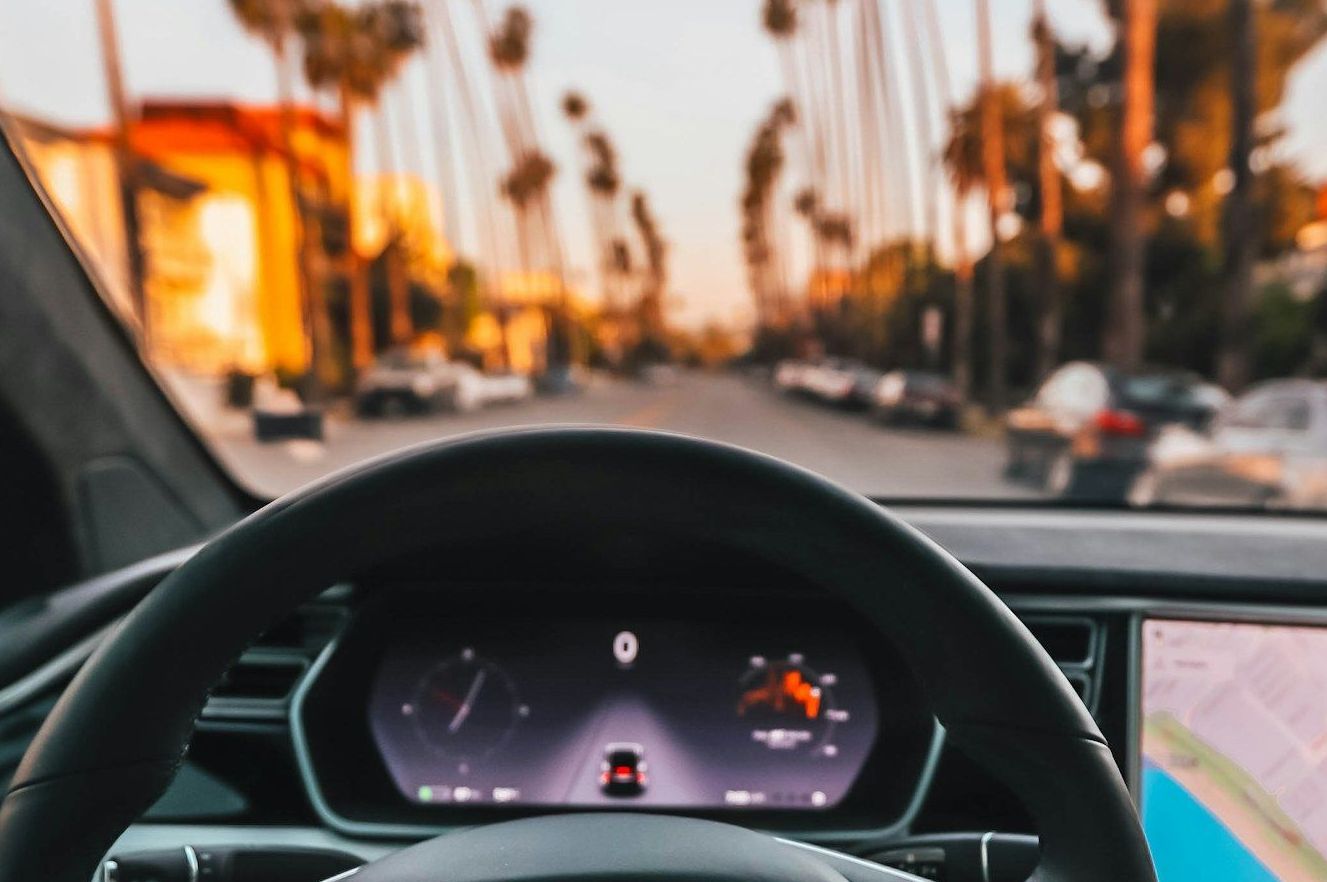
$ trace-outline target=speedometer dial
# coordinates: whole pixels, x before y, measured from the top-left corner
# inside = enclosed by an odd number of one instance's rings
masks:
[[[773,751],[782,751],[833,757],[838,752],[832,737],[836,724],[848,720],[847,712],[836,706],[833,690],[836,679],[834,674],[817,672],[806,664],[802,655],[795,653],[782,660],[770,660],[758,655],[752,658],[748,670],[740,679],[737,715],[750,729],[750,736],[753,741]]]
[[[446,659],[428,672],[419,683],[412,701],[402,706],[402,713],[411,719],[422,739],[439,753],[458,764],[458,768],[464,772],[465,766],[493,754],[504,745],[521,719],[529,715],[528,707],[521,703],[512,680],[504,670],[495,663],[476,654],[473,649],[466,648],[457,655]]]

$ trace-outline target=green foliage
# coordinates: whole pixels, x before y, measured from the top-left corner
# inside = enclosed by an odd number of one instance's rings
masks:
[[[1286,286],[1274,285],[1263,290],[1257,304],[1254,319],[1254,369],[1256,378],[1284,377],[1300,373],[1305,369],[1312,350],[1314,313],[1319,305],[1312,300],[1299,300]]]

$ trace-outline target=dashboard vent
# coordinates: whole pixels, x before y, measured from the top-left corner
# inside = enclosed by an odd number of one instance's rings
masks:
[[[1096,712],[1099,693],[1099,678],[1102,653],[1104,649],[1104,632],[1100,623],[1090,618],[1074,616],[1029,615],[1023,617],[1024,623],[1073,685],[1090,711]]]
[[[214,688],[202,714],[203,719],[247,721],[285,721],[291,696],[314,659],[339,632],[348,614],[349,587],[338,587],[326,592],[313,602],[305,605],[270,629],[247,650]]]

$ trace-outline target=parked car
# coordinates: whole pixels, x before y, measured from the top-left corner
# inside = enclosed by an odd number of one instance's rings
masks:
[[[805,368],[802,374],[801,386],[804,391],[816,399],[829,404],[851,407],[867,407],[870,403],[874,389],[881,376],[879,372],[855,360],[838,358],[829,358]]]
[[[810,366],[807,362],[797,359],[784,359],[776,364],[773,374],[773,381],[775,388],[784,393],[799,393],[804,391],[804,382],[805,376]]]
[[[514,373],[486,374],[465,362],[451,361],[436,353],[417,354],[397,351],[386,354],[359,378],[355,394],[355,410],[362,416],[378,416],[407,413],[421,413],[447,408],[460,412],[467,412],[491,403],[523,400],[533,394],[529,378]]]
[[[1148,467],[1150,449],[1166,426],[1182,425],[1194,430],[1203,429],[1226,398],[1225,393],[1191,372],[1148,368],[1127,372],[1098,363],[1072,362],[1052,372],[1029,403],[1010,412],[1007,418],[1007,476],[1040,483],[1051,495],[1107,501],[1124,501],[1135,479]]]
[[[1176,426],[1162,434],[1152,451],[1148,468],[1139,475],[1130,491],[1129,501],[1136,505],[1167,504],[1247,507],[1314,508],[1327,503],[1327,383],[1307,380],[1279,380],[1261,384],[1227,405],[1213,420],[1208,431],[1197,431]]]
[[[887,423],[913,423],[945,428],[955,428],[959,425],[961,403],[958,389],[946,376],[937,373],[917,370],[895,370],[883,375],[872,389],[870,405],[874,416]]]

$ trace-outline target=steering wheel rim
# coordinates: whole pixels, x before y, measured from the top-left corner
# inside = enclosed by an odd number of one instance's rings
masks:
[[[167,787],[183,756],[206,694],[252,639],[327,585],[446,540],[459,546],[505,537],[535,536],[555,529],[587,544],[615,537],[690,536],[762,557],[811,579],[857,609],[907,660],[953,742],[1011,787],[1033,814],[1042,840],[1042,861],[1034,878],[1078,882],[1156,879],[1138,817],[1103,736],[1063,675],[1027,630],[990,590],[939,546],[882,508],[801,468],[739,448],[680,436],[620,429],[535,429],[469,436],[412,448],[339,473],[265,507],[207,544],[130,613],[78,673],[32,742],[0,807],[0,882],[85,882],[114,840]]]

